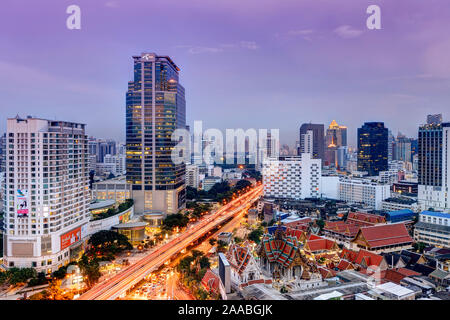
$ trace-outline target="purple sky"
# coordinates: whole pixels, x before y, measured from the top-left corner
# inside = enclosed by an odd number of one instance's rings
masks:
[[[349,127],[350,144],[355,144],[356,129],[365,121],[383,121],[396,135],[398,131],[416,137],[418,125],[424,122],[427,113],[443,113],[445,119],[450,121],[450,7],[447,0],[226,0],[26,0],[3,0],[0,6],[0,130],[4,132],[7,117],[30,115],[88,123],[88,134],[99,137],[124,139],[125,94],[128,81],[132,79],[132,55],[147,51],[171,56],[181,69],[181,82],[186,89],[187,121],[204,120],[204,127],[229,128],[280,128],[282,143],[293,145],[298,138],[298,129],[302,122],[330,123],[332,119]],[[380,5],[382,12],[382,30],[367,30],[366,25],[366,8],[372,4]],[[72,4],[80,5],[82,12],[82,30],[66,29],[66,8]]]

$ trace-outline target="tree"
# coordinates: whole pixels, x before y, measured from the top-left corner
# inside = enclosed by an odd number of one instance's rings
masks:
[[[263,234],[263,230],[260,228],[254,230],[248,235],[248,239],[258,244],[260,243],[261,238]]]
[[[321,219],[317,219],[316,222],[317,225],[320,229],[321,230],[323,229],[325,225],[325,221]]]
[[[78,266],[80,267],[81,272],[86,279],[86,283],[88,287],[91,287],[100,279],[101,275],[98,260],[95,256],[93,258],[89,258],[85,253],[78,262]]]
[[[38,275],[35,269],[31,268],[12,268],[5,272],[0,272],[0,284],[7,283],[11,285],[16,285],[22,283],[26,283],[29,279],[34,278]]]
[[[189,274],[191,269],[191,264],[194,260],[195,259],[191,256],[189,256],[180,260],[180,261],[177,267],[178,271],[179,271],[183,274]]]
[[[65,266],[63,266],[59,268],[59,269],[54,272],[53,272],[52,276],[57,279],[64,279],[67,273],[67,269],[69,265]]]
[[[114,231],[105,230],[101,230],[101,231],[94,233],[89,240],[88,243],[94,247],[96,251],[98,251],[102,254],[113,255],[122,251],[126,250],[130,250],[134,247],[129,243],[128,238],[124,235]]]
[[[211,265],[209,260],[206,256],[202,256],[199,260],[199,264],[201,269],[203,269],[210,268],[210,264]]]
[[[201,251],[197,250],[192,250],[191,254],[195,261],[196,260],[198,259],[196,258],[200,258],[204,256],[204,255]]]
[[[210,238],[209,240],[209,244],[213,246],[216,244],[217,240],[213,238]]]
[[[198,193],[197,189],[189,186],[187,186],[186,189],[186,199],[190,200],[197,199],[198,197]]]
[[[417,242],[413,243],[413,248],[417,251],[421,253],[423,253],[423,252],[427,245],[425,243],[421,242]]]
[[[171,230],[176,227],[182,228],[186,227],[189,221],[189,219],[187,216],[180,213],[176,213],[178,214],[173,214],[169,215],[165,218],[163,222],[162,229],[167,230]]]
[[[44,272],[39,272],[37,275],[37,277],[35,277],[29,280],[28,285],[30,287],[41,285],[48,283],[48,281],[46,277]]]
[[[241,180],[240,180],[236,183],[235,188],[237,190],[241,190],[252,186],[252,183],[250,181],[243,179]]]
[[[49,286],[47,289],[40,292],[29,297],[29,300],[72,300],[73,298],[73,294],[64,294],[60,287],[61,283],[61,280],[55,280],[51,281]]]
[[[239,237],[235,236],[234,238],[234,242],[237,244],[241,243],[243,240]]]

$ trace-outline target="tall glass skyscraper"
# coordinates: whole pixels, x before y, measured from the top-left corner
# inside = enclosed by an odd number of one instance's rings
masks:
[[[385,127],[383,122],[367,122],[360,128],[358,128],[358,171],[363,171],[368,172],[369,176],[377,176],[380,171],[388,171],[388,129]]]
[[[185,204],[185,164],[174,164],[171,159],[171,153],[177,143],[170,139],[174,130],[186,127],[185,100],[184,88],[179,83],[179,69],[168,56],[158,56],[154,53],[144,53],[139,56],[133,56],[134,68],[134,80],[128,83],[128,90],[126,96],[126,160],[127,182],[132,185],[133,196],[136,212],[164,211],[166,213],[175,213]]]

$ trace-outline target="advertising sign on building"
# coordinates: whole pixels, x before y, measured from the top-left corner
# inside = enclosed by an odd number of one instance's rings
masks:
[[[66,233],[62,235],[61,234],[60,240],[61,238],[61,250],[62,250],[77,242],[81,240],[81,227],[79,227]]]
[[[18,189],[16,195],[16,206],[17,216],[20,217],[28,217],[29,212],[28,205],[28,191],[26,190],[22,190]]]

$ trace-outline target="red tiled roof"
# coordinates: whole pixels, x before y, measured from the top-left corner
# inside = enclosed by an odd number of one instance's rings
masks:
[[[310,249],[308,250],[312,252],[319,251],[330,250],[336,248],[337,245],[336,242],[328,239],[320,238],[321,239],[313,240],[308,240],[306,243],[306,249]]]
[[[378,215],[365,213],[357,212],[350,212],[348,215],[346,222],[349,223],[356,223],[356,224],[368,226],[381,223],[386,223],[386,221],[385,217]]]
[[[361,249],[358,253],[354,261],[356,264],[360,265],[364,265],[366,268],[370,266],[380,266],[384,258],[380,255],[373,253],[363,249]]]
[[[342,271],[344,270],[355,269],[351,262],[347,260],[343,259],[342,258],[337,267],[337,268]]]
[[[308,239],[307,238],[308,242],[310,240],[314,240],[325,239],[317,235],[313,234],[309,234]]]
[[[335,276],[336,275],[336,271],[332,270],[322,266],[319,266],[318,269],[323,279],[331,278]]]
[[[302,234],[303,234],[304,230],[298,229],[296,228],[286,227],[286,231],[285,231],[287,235],[296,237],[297,239],[298,240]]]
[[[340,257],[341,259],[345,259],[349,261],[353,262],[355,261],[358,254],[358,252],[352,250],[346,249],[348,248],[343,248],[343,250],[341,252]]]
[[[214,273],[209,269],[208,269],[203,278],[201,282],[204,287],[210,292],[214,292],[217,293],[219,292],[219,288],[220,278]]]
[[[405,224],[401,223],[397,223],[395,224],[389,224],[381,225],[366,227],[361,227],[360,232],[371,248],[376,248],[391,245],[395,245],[411,243],[414,241],[410,236],[405,226]]]
[[[283,223],[286,226],[294,228],[298,227],[303,228],[307,228],[309,227],[309,223],[313,221],[312,220],[311,218],[305,218],[300,220],[291,222]]]
[[[326,231],[330,231],[334,233],[340,234],[351,237],[355,237],[360,228],[358,225],[350,223],[346,223],[342,221],[338,224],[325,225],[324,230]]]
[[[390,269],[386,270],[386,272],[384,278],[389,281],[399,284],[402,279],[409,276],[420,275],[420,273],[415,272],[415,271],[403,268],[398,268],[400,269]]]
[[[397,271],[398,272],[405,276],[406,277],[413,276],[417,276],[421,275],[421,274],[415,271],[405,268],[398,268]]]

